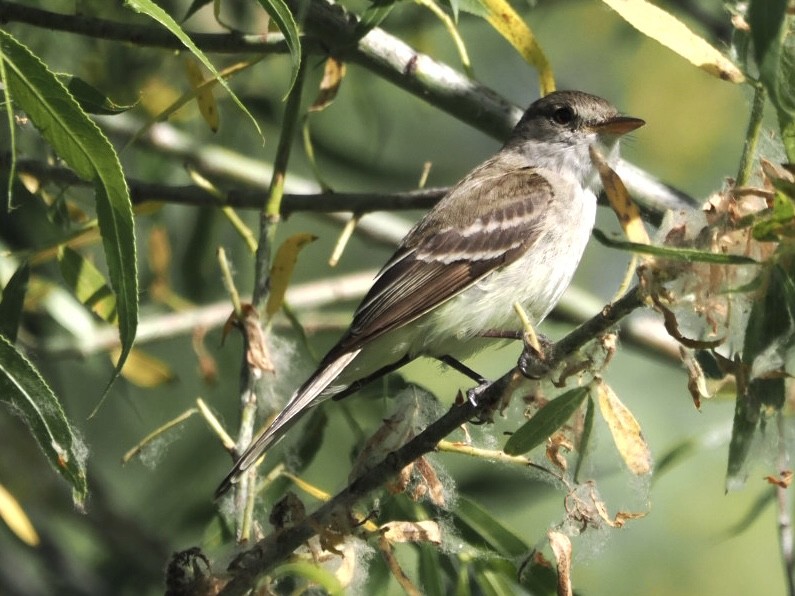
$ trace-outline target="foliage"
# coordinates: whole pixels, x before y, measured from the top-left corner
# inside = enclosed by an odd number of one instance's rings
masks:
[[[667,211],[654,194],[644,206],[662,222],[651,245],[616,173],[601,161],[600,176],[629,241],[594,232],[603,244],[638,254],[638,286],[563,339],[547,355],[552,370],[543,380],[516,387],[515,353],[495,366],[492,403],[438,406],[458,389],[457,380],[391,375],[353,399],[315,409],[287,450],[275,449],[229,498],[209,502],[224,465],[297,386],[330,328],[337,335],[349,317],[332,310],[339,301],[360,298],[372,275],[328,272],[314,259],[325,250],[349,269],[381,264],[406,224],[370,212],[417,207],[440,195],[390,195],[388,187],[412,187],[423,160],[434,158],[442,111],[502,139],[521,112],[483,83],[507,63],[512,71],[532,65],[540,92],[553,91],[555,59],[535,25],[536,10],[563,11],[546,5],[532,10],[500,0],[335,5],[325,0],[234,2],[129,0],[123,6],[85,1],[70,15],[56,2],[0,2],[0,66],[6,114],[0,161],[8,196],[0,222],[0,401],[19,417],[0,419],[6,461],[0,462],[0,519],[27,547],[14,548],[13,562],[44,537],[81,575],[32,552],[43,579],[30,583],[28,593],[158,592],[164,580],[170,593],[242,593],[258,584],[280,594],[307,589],[336,593],[572,593],[571,552],[588,551],[588,537],[615,531],[649,512],[652,442],[634,409],[646,387],[627,388],[609,364],[640,347],[666,362],[671,352],[649,347],[649,332],[623,327],[628,344],[617,350],[615,321],[642,305],[653,311],[688,372],[680,388],[700,409],[703,400],[733,395],[733,428],[725,443],[727,487],[747,484],[753,465],[763,465],[780,503],[788,503],[790,384],[795,327],[795,268],[792,264],[795,211],[795,16],[789,1],[734,3],[729,58],[667,11],[640,0],[603,2],[634,28],[709,75],[703,87],[741,85],[754,94],[738,177],[697,208]],[[506,523],[511,497],[527,487],[554,503],[531,530]],[[36,455],[20,465],[32,444],[66,482],[85,519],[54,515],[62,500]],[[673,445],[664,468],[688,466],[700,443],[673,427],[653,432]],[[609,489],[612,460],[599,449],[599,430],[616,449],[624,485],[645,484],[638,503]],[[509,418],[447,438],[461,412],[485,421],[499,409]],[[353,212],[335,244],[333,226],[292,213]],[[123,461],[167,459],[156,469],[106,471],[134,443]],[[735,531],[745,533],[773,500],[768,486]],[[444,64],[444,42],[431,38],[449,36],[467,76]],[[462,173],[457,156],[434,168],[447,181]],[[760,131],[768,102],[777,116],[772,141]],[[5,566],[0,562],[0,592],[21,593]],[[393,143],[411,127],[423,129],[422,143]],[[235,542],[241,552],[226,569],[222,554]],[[520,58],[501,45],[498,65],[488,55],[502,37]],[[420,99],[406,104],[386,82]],[[633,52],[605,47],[619,62]],[[507,386],[515,394],[511,404],[498,402]],[[381,191],[363,196],[348,192],[377,186]],[[774,455],[761,454],[766,441],[777,443]],[[606,577],[592,584],[616,594]],[[301,125],[304,151],[292,148]],[[319,486],[344,486],[335,497]]]

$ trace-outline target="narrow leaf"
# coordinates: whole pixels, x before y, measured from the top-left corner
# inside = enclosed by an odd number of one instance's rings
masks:
[[[257,0],[276,24],[284,36],[288,48],[290,52],[292,64],[292,73],[290,83],[284,97],[287,97],[296,81],[301,62],[301,43],[298,28],[293,16],[284,0]]]
[[[300,251],[307,245],[316,240],[316,236],[306,233],[298,233],[286,239],[278,249],[274,258],[270,273],[270,291],[267,302],[265,312],[268,319],[274,315],[282,306],[285,294]]]
[[[596,384],[597,395],[600,411],[610,430],[615,444],[623,460],[631,472],[636,475],[644,475],[650,473],[652,460],[649,448],[642,434],[640,426],[632,413],[620,400],[613,390],[603,380]]]
[[[69,76],[66,84],[67,88],[84,112],[91,114],[104,115],[116,115],[127,111],[133,108],[137,104],[127,105],[123,105],[117,104],[111,100],[100,91],[79,77],[73,76]]]
[[[522,57],[538,71],[541,95],[545,95],[555,90],[555,83],[550,64],[534,35],[526,23],[516,12],[506,0],[481,0],[488,11],[487,21],[517,50]]]
[[[24,300],[27,290],[30,272],[30,268],[27,261],[18,267],[3,289],[0,301],[0,335],[4,336],[12,343],[16,341],[16,337],[22,314]]]
[[[785,0],[753,0],[749,5],[748,16],[760,80],[764,86],[777,112],[781,134],[787,156],[790,162],[795,162],[795,15],[788,13],[789,2]]]
[[[4,110],[6,115],[6,123],[8,127],[8,150],[10,154],[9,161],[6,193],[7,197],[6,204],[6,210],[11,211],[13,207],[13,193],[14,183],[16,176],[16,160],[17,156],[16,145],[16,125],[13,106],[6,91],[6,109]],[[8,90],[8,85],[3,45],[0,42],[0,83],[2,83],[4,89]]]
[[[552,400],[534,414],[532,418],[518,429],[508,440],[504,448],[505,453],[512,455],[520,455],[528,452],[544,442],[568,420],[580,406],[588,394],[588,387],[579,387],[570,390]]]
[[[455,513],[467,526],[474,531],[494,549],[498,554],[508,557],[516,557],[526,554],[529,549],[523,540],[506,527],[489,512],[478,504],[462,496],[459,496]]]
[[[583,429],[578,442],[577,449],[578,455],[574,472],[573,478],[575,482],[580,482],[580,474],[583,468],[584,463],[587,456],[593,427],[595,408],[593,399],[589,396],[586,407],[586,411],[583,425]]]
[[[8,90],[14,102],[25,111],[30,119],[65,162],[82,178],[94,182],[97,216],[110,278],[117,300],[119,334],[123,350],[120,367],[131,348],[135,337],[138,315],[138,292],[133,215],[128,191],[118,158],[112,146],[93,121],[89,119],[56,76],[35,56],[6,32],[0,30],[0,41],[6,66]]]
[[[76,251],[67,246],[61,246],[58,252],[58,261],[63,279],[76,298],[98,316],[108,323],[114,323],[117,319],[116,298],[111,289],[107,284],[104,276],[93,264]]]
[[[206,56],[195,44],[173,18],[151,0],[125,0],[125,4],[137,12],[145,14],[158,22],[168,30],[207,68],[230,95],[232,99],[253,124],[260,137],[264,138],[261,128],[253,116],[234,93],[225,79],[221,77],[215,68]]]
[[[71,484],[74,503],[81,508],[87,494],[87,488],[84,447],[76,438],[58,400],[46,383],[33,366],[8,340],[0,335],[0,402],[5,403],[21,416],[30,429],[36,441],[44,452],[54,469]]]
[[[205,80],[204,76],[198,63],[191,58],[186,58],[185,65],[187,75],[189,83],[196,96],[196,103],[203,118],[213,132],[217,132],[220,126],[220,117],[216,100],[210,86],[202,87]]]
[[[176,379],[176,375],[167,363],[135,347],[130,353],[122,369],[121,374],[126,380],[139,387],[146,388],[155,388],[170,382]],[[117,348],[111,351],[111,358],[116,364],[121,351]]]
[[[678,260],[685,262],[701,262],[728,265],[759,265],[762,264],[751,258],[740,255],[716,253],[693,249],[641,244],[633,242],[615,240],[610,238],[601,230],[594,228],[593,235],[601,244],[613,248]]]
[[[604,3],[614,10],[631,25],[642,33],[670,49],[701,69],[719,78],[735,83],[744,82],[744,75],[732,62],[706,41],[691,31],[683,22],[664,10],[644,0],[603,0]]]
[[[40,539],[33,525],[18,501],[8,492],[4,486],[0,484],[0,517],[14,534],[22,541],[29,546],[34,547],[40,543]]]

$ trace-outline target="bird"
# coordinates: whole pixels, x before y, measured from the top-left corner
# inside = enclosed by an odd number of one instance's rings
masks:
[[[550,313],[570,283],[590,237],[595,220],[598,177],[588,151],[595,143],[607,149],[611,160],[617,159],[619,137],[644,125],[644,120],[623,115],[606,99],[580,91],[554,91],[531,103],[499,151],[467,174],[408,232],[391,258],[386,262],[355,312],[350,327],[324,357],[313,374],[297,389],[284,408],[244,451],[216,491],[216,498],[224,494],[309,408],[330,397],[339,398],[422,355],[442,360],[482,384],[485,380],[459,361],[478,352],[494,337],[509,335],[520,327],[513,303],[521,304],[535,327]]]

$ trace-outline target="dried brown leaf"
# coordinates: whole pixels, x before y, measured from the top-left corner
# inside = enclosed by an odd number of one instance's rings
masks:
[[[600,411],[610,430],[615,444],[622,458],[632,473],[639,475],[648,474],[651,470],[651,454],[648,446],[642,434],[639,424],[629,409],[623,404],[615,393],[601,378],[595,385]]]
[[[765,477],[765,480],[769,483],[785,489],[791,485],[793,478],[793,470],[783,470],[778,476],[774,476],[770,475]]]
[[[572,596],[571,571],[572,547],[570,539],[564,534],[554,531],[548,531],[547,536],[556,560],[558,576],[558,586],[557,590],[558,596]]]
[[[441,545],[441,528],[437,522],[430,520],[425,520],[421,521],[399,521],[389,522],[381,526],[379,529],[385,539],[392,543],[421,542],[427,542],[436,545]]]

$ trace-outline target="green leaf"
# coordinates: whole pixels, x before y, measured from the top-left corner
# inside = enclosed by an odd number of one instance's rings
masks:
[[[146,15],[158,22],[173,34],[213,75],[229,94],[235,103],[251,121],[260,137],[264,139],[263,133],[256,120],[230,88],[228,83],[224,78],[220,77],[218,72],[206,56],[196,45],[173,18],[151,0],[125,0],[125,5],[138,12]]]
[[[666,247],[611,239],[601,230],[594,228],[592,232],[597,241],[606,246],[643,254],[650,254],[656,256],[690,262],[700,262],[729,265],[752,265],[760,263],[751,258],[739,255],[715,253],[694,249]]]
[[[751,370],[755,360],[778,341],[784,349],[795,333],[795,284],[786,271],[777,265],[770,268],[765,295],[761,299],[754,301],[745,332],[742,361],[747,370]],[[744,483],[746,463],[760,422],[763,407],[779,410],[783,407],[785,396],[784,378],[750,378],[747,383],[738,383],[738,391],[727,466],[727,487],[733,488]]]
[[[2,298],[0,298],[0,333],[12,343],[16,341],[17,333],[21,318],[24,300],[27,290],[30,271],[29,264],[26,262],[19,266],[7,283],[2,292]]]
[[[57,78],[38,58],[6,32],[0,30],[0,42],[6,67],[9,94],[17,106],[25,111],[30,119],[63,160],[82,178],[94,182],[97,217],[111,284],[116,294],[118,314],[118,325],[122,351],[114,375],[103,394],[103,399],[122,367],[133,344],[137,328],[138,310],[138,291],[133,214],[129,194],[118,157],[112,146],[96,125],[81,109],[69,92]]]
[[[105,115],[116,115],[127,111],[133,108],[137,104],[127,105],[120,105],[115,103],[106,96],[100,91],[79,77],[73,76],[58,76],[62,79],[68,79],[66,86],[83,111],[90,114]]]
[[[302,577],[311,583],[319,585],[331,596],[340,596],[344,595],[344,591],[339,581],[333,573],[319,566],[306,561],[300,561],[302,562],[288,563],[276,567],[271,574],[272,579],[283,576],[297,576]]]
[[[8,127],[9,140],[8,147],[10,154],[8,172],[6,193],[7,197],[6,204],[6,209],[10,212],[13,208],[13,192],[16,175],[16,126],[13,109],[7,93],[6,94],[6,123]],[[5,89],[8,89],[7,75],[5,65],[5,58],[2,44],[0,44],[0,81]]]
[[[90,262],[84,258],[81,254],[67,246],[59,247],[58,260],[62,275],[68,287],[79,301],[88,307],[98,316],[109,323],[113,323],[117,320],[116,298],[107,284],[104,275]]]
[[[526,453],[544,442],[572,416],[585,399],[589,392],[588,387],[579,387],[570,390],[549,402],[539,410],[508,439],[504,448],[505,453],[512,455],[520,455]]]
[[[539,555],[539,559],[531,555],[527,564],[522,567],[519,580],[521,585],[527,589],[535,596],[556,596],[558,593],[558,575],[555,569],[555,565],[540,558],[540,553],[533,553]]]
[[[795,205],[792,200],[781,192],[776,192],[774,196],[773,206],[769,213],[755,222],[752,228],[752,233],[755,240],[762,241],[779,241],[782,236],[792,236],[794,231],[793,224],[795,221]]]
[[[441,563],[439,559],[439,554],[438,549],[427,544],[418,543],[416,546],[419,554],[418,567],[418,575],[421,585],[423,594],[427,596],[445,596],[446,592],[441,571]]]
[[[191,4],[182,20],[183,22],[188,20],[194,14],[199,10],[208,4],[212,3],[214,0],[194,0]]]
[[[517,592],[517,585],[513,579],[516,575],[516,567],[510,562],[503,559],[487,559],[489,560],[478,559],[473,564],[472,575],[474,581],[480,589],[480,593],[486,596],[503,596],[507,594],[513,594]]]
[[[397,0],[374,0],[361,14],[355,29],[355,39],[360,39],[366,35],[372,29],[379,26],[388,16],[397,3]]]
[[[87,493],[87,488],[84,447],[75,436],[57,398],[30,362],[4,337],[0,336],[0,401],[9,405],[15,412],[19,413],[30,429],[35,439],[56,471],[70,483],[75,506],[82,507]]]
[[[589,396],[586,407],[586,411],[584,420],[583,429],[577,449],[578,451],[578,456],[573,477],[575,482],[578,483],[583,464],[587,455],[594,421],[595,407],[594,400]]]
[[[755,57],[759,68],[759,77],[776,109],[787,156],[790,162],[795,162],[795,17],[787,12],[788,0],[753,0],[749,6],[748,17],[754,44]]]
[[[520,557],[530,550],[523,540],[513,533],[481,506],[463,496],[459,496],[455,513],[459,519],[478,535],[498,554],[508,557]]]
[[[300,36],[297,25],[291,13],[284,0],[257,0],[276,24],[284,36],[288,48],[290,52],[292,64],[292,71],[290,83],[284,97],[288,96],[297,79],[299,69],[301,62],[301,43]]]

